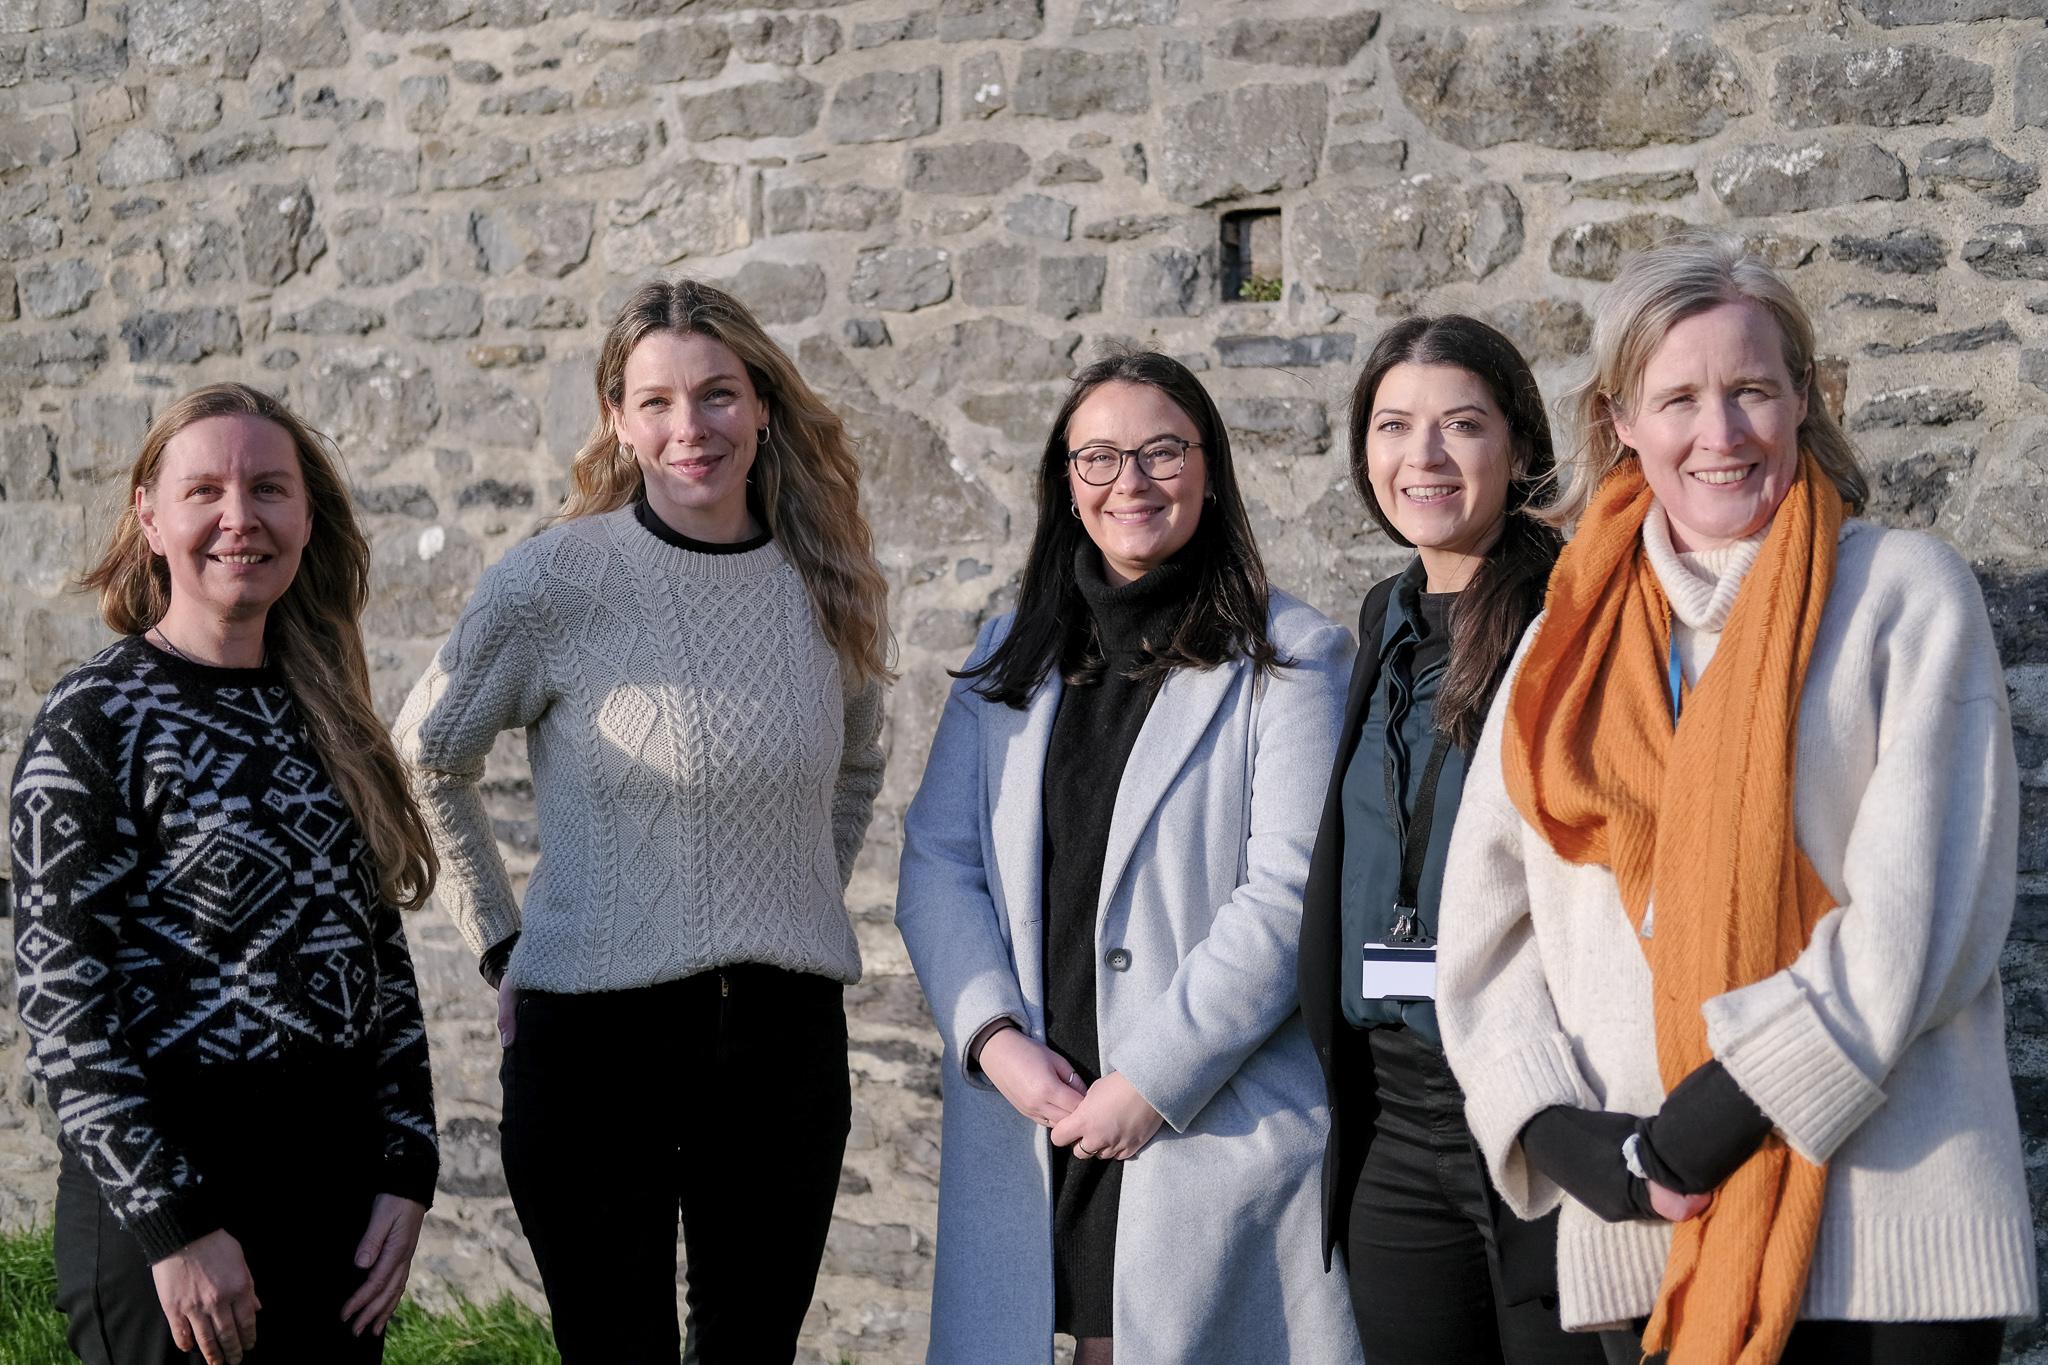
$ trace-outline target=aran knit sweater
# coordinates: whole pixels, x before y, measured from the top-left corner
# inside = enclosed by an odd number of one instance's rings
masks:
[[[1847,522],[1799,707],[1794,769],[1796,837],[1836,904],[1790,967],[1703,1005],[1712,1052],[1797,1153],[1829,1169],[1802,1317],[1918,1321],[2028,1316],[2036,1310],[2033,1234],[2005,1048],[1998,957],[2015,905],[2017,782],[2004,681],[1980,593],[1966,563],[1935,537]],[[1649,972],[1609,868],[1566,864],[1522,817],[1507,793],[1500,763],[1504,686],[1475,756],[1450,851],[1444,896],[1461,905],[1460,932],[1441,943],[1439,1013],[1448,1054],[1468,1096],[1467,1115],[1500,1193],[1519,1216],[1534,1217],[1564,1202],[1559,1235],[1560,1312],[1567,1328],[1626,1322],[1652,1309],[1671,1237],[1667,1224],[1601,1222],[1528,1162],[1517,1138],[1528,1119],[1553,1103],[1649,1115],[1662,1105]],[[1681,658],[1690,677],[1707,668],[1754,547],[1704,557],[1675,555],[1654,510],[1645,545],[1676,615]]]
[[[563,523],[510,551],[484,575],[459,623],[405,704],[396,731],[442,860],[439,898],[477,954],[519,931],[505,980],[521,988],[573,993],[634,988],[745,961],[851,981],[860,976],[859,954],[843,895],[882,777],[880,684],[846,689],[836,655],[817,626],[803,582],[775,542],[742,553],[711,556],[663,542],[626,509]],[[515,899],[479,783],[496,737],[506,729],[526,730],[541,848],[522,907]]]

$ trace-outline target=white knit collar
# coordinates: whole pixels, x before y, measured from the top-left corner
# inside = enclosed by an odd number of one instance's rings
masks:
[[[1746,574],[1755,563],[1769,529],[1769,524],[1747,538],[1710,550],[1680,553],[1672,545],[1668,520],[1662,506],[1653,502],[1644,522],[1642,534],[1645,551],[1677,618],[1692,629],[1717,632],[1724,628]]]

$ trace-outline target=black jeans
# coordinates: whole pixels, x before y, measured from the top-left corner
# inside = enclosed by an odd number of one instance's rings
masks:
[[[1439,1048],[1406,1028],[1375,1028],[1370,1035],[1380,1108],[1373,1139],[1353,1190],[1346,1249],[1352,1304],[1367,1360],[1381,1365],[1603,1365],[1602,1345],[1593,1334],[1563,1332],[1554,1301],[1507,1302],[1502,1291],[1489,1182],[1463,1115],[1464,1097]]]
[[[503,1163],[517,1212],[540,1269],[564,1365],[676,1365],[682,1341],[675,1310],[677,1220],[680,1213],[687,1260],[687,1297],[696,1357],[706,1365],[792,1360],[821,1262],[851,1118],[843,987],[824,978],[744,963],[647,988],[580,995],[519,992],[514,1039],[501,1062]]]
[[[1997,1365],[2004,1337],[2004,1323],[1997,1320],[1915,1323],[1859,1322],[1806,1319],[1795,1324],[1778,1365]],[[1632,1332],[1612,1331],[1600,1334],[1609,1365],[1635,1365],[1643,1359],[1639,1339],[1645,1322],[1639,1321]],[[1662,1353],[1649,1359],[1656,1363],[1664,1360]]]

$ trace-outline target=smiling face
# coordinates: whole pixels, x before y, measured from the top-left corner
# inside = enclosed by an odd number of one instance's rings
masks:
[[[1187,450],[1184,467],[1173,477],[1158,481],[1144,474],[1137,459],[1127,459],[1113,484],[1095,486],[1082,480],[1069,464],[1066,483],[1087,535],[1102,554],[1107,577],[1113,582],[1132,582],[1186,546],[1199,524],[1207,482],[1206,452],[1197,443]],[[1177,437],[1192,444],[1202,439],[1194,420],[1163,391],[1148,384],[1102,383],[1076,407],[1067,425],[1066,446],[1070,452],[1095,444],[1126,450],[1142,449],[1162,437]]]
[[[293,581],[313,525],[299,458],[291,434],[274,422],[248,414],[205,418],[181,429],[165,446],[154,484],[136,489],[136,510],[151,552],[165,559],[172,585],[166,621],[260,622]]]
[[[622,405],[613,413],[619,440],[630,449],[641,470],[650,506],[663,521],[686,536],[725,544],[747,538],[753,528],[746,501],[747,479],[768,412],[739,356],[717,339],[696,333],[652,332],[635,345],[625,362]]]
[[[1716,548],[1751,535],[1766,526],[1797,477],[1799,466],[1798,430],[1807,413],[1806,376],[1791,376],[1785,363],[1783,338],[1775,321],[1761,305],[1744,301],[1722,304],[1683,319],[1668,330],[1644,367],[1634,408],[1613,418],[1616,435],[1638,455],[1647,483],[1668,517],[1674,547],[1682,551]]]
[[[1366,453],[1367,473],[1376,501],[1389,522],[1424,556],[1432,592],[1461,588],[1501,531],[1514,464],[1514,442],[1510,427],[1484,380],[1458,365],[1401,363],[1388,370],[1374,392]]]

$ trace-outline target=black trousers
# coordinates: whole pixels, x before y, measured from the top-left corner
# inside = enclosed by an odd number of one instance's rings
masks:
[[[1780,1365],[1997,1365],[2004,1337],[2004,1323],[1997,1320],[1918,1323],[1859,1322],[1805,1319],[1795,1324],[1780,1359]],[[1639,1339],[1643,1322],[1632,1332],[1613,1331],[1600,1334],[1609,1365],[1635,1365],[1643,1359]],[[1660,1362],[1665,1358],[1661,1353],[1650,1360]]]
[[[1375,1028],[1370,1037],[1380,1107],[1372,1142],[1353,1190],[1346,1249],[1351,1299],[1366,1357],[1374,1365],[1598,1365],[1606,1359],[1595,1335],[1562,1331],[1554,1300],[1507,1303],[1502,1287],[1488,1179],[1463,1115],[1464,1097],[1439,1048],[1406,1028]]]
[[[360,1162],[354,1175],[318,1160],[290,1163],[291,1151],[251,1149],[231,1160],[216,1150],[202,1166],[215,1182],[226,1230],[240,1242],[259,1303],[256,1349],[244,1357],[245,1365],[372,1365],[382,1359],[383,1338],[351,1335],[340,1310],[364,1279],[352,1257],[367,1226],[374,1194],[374,1166]],[[67,1318],[69,1345],[86,1365],[201,1365],[202,1354],[177,1350],[158,1298],[149,1262],[137,1240],[119,1226],[89,1173],[66,1151],[60,1168],[55,1219],[55,1262],[58,1306]]]
[[[514,1204],[542,1276],[564,1365],[677,1365],[682,1340],[675,1311],[677,1221],[680,1214],[687,1261],[687,1297],[695,1358],[705,1365],[790,1361],[811,1299],[830,1222],[850,1120],[847,1036],[839,982],[746,963],[652,987],[578,995],[520,992],[513,1040],[501,1063],[503,1161]]]

